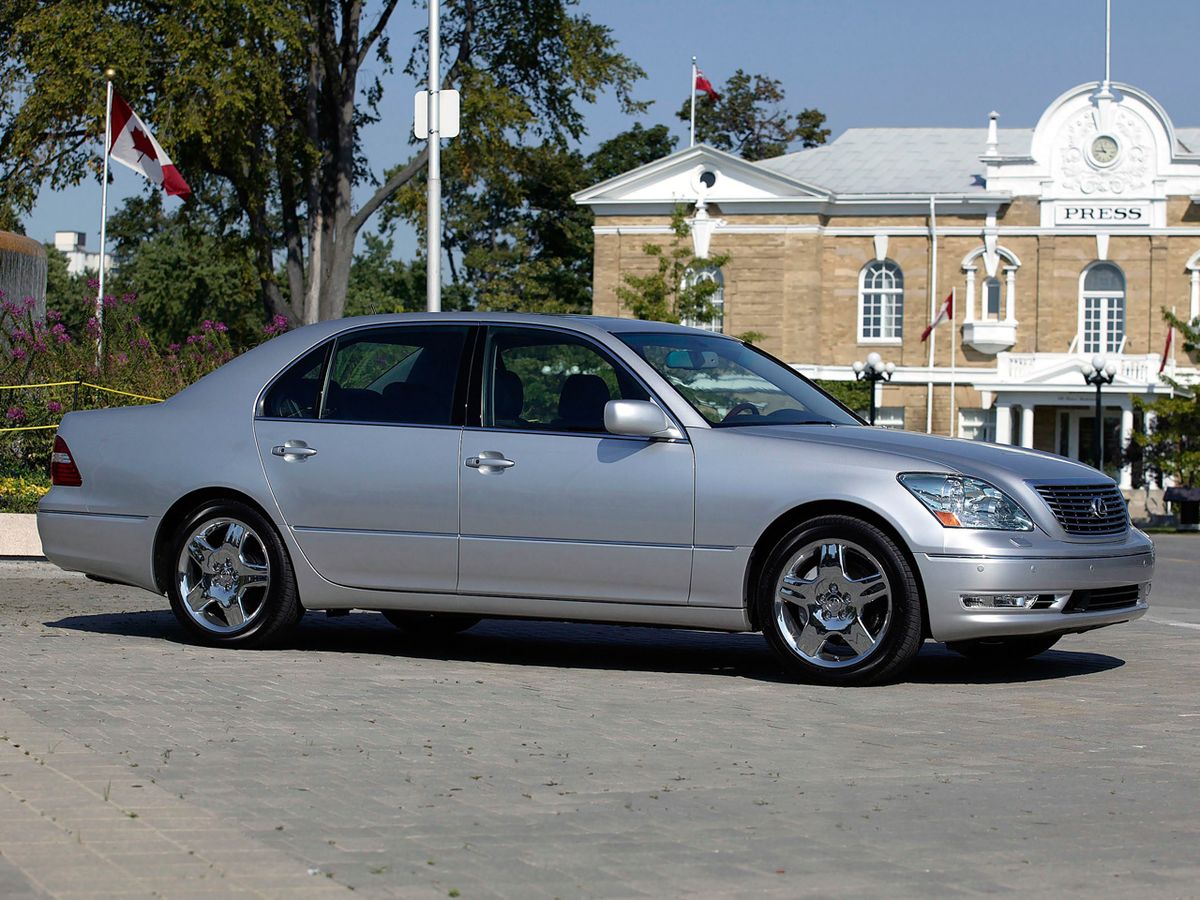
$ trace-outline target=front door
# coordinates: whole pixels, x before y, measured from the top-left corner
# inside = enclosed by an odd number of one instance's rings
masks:
[[[271,488],[284,519],[309,562],[327,580],[350,587],[413,591],[454,591],[457,579],[459,450],[462,430],[454,402],[468,327],[427,325],[381,327],[351,331],[299,361],[271,387],[254,427],[260,455]]]
[[[686,604],[689,592],[693,534],[693,455],[690,443],[614,436],[603,428],[604,405],[611,399],[651,399],[640,382],[598,345],[580,337],[552,329],[497,326],[489,329],[483,356],[481,426],[465,429],[461,457],[460,593],[660,604]]]

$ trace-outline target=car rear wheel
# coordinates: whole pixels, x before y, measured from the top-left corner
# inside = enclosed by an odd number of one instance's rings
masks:
[[[381,612],[391,624],[405,631],[418,635],[433,637],[457,634],[472,627],[481,621],[481,617],[463,614],[421,612],[402,610],[387,610]]]
[[[979,662],[994,663],[1018,662],[1043,653],[1055,645],[1059,639],[1060,635],[1034,635],[1018,637],[991,639],[983,639],[946,643],[947,648],[968,658]]]
[[[757,611],[765,636],[791,673],[805,680],[838,685],[877,684],[898,677],[916,656],[922,642],[921,600],[912,568],[896,543],[880,529],[852,517],[833,515],[814,519],[784,537],[769,555],[757,588]]]
[[[289,557],[273,525],[254,509],[237,501],[220,501],[205,504],[190,515],[173,537],[171,558],[176,561],[169,588],[170,604],[177,619],[192,636],[207,644],[253,648],[266,644],[296,623],[303,614]]]

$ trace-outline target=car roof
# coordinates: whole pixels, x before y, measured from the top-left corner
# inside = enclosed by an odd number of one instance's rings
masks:
[[[723,336],[710,331],[671,323],[618,317],[575,314],[542,314],[468,311],[446,311],[436,313],[418,312],[369,315],[325,321],[311,327],[330,332],[361,326],[427,322],[484,324],[491,323],[536,325],[566,327],[584,331],[592,330],[611,333],[688,333],[716,337]]]

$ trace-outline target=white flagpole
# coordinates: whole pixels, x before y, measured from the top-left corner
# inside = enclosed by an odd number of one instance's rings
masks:
[[[695,146],[695,101],[697,66],[697,59],[694,55],[692,59],[690,89],[690,136],[689,147]]]
[[[107,81],[102,186],[102,214],[100,234],[100,242],[98,292],[96,300],[95,315],[97,323],[97,366],[102,364],[103,348],[104,286],[105,282],[108,167],[111,142],[111,116],[113,92],[112,79],[116,73],[110,67],[105,73]]]
[[[440,15],[439,0],[429,0],[429,20],[428,33],[429,55],[428,86],[428,151],[427,174],[427,312],[441,312],[441,202],[440,151]]]
[[[931,250],[931,257],[929,287],[930,295],[930,323],[934,321],[938,312],[937,305],[937,243],[935,198],[931,194],[929,207]],[[926,434],[932,434],[933,400],[934,387],[933,382],[933,373],[935,358],[936,327],[930,331],[929,340],[929,380],[927,386],[927,413]]]
[[[957,309],[956,286],[953,286],[951,296],[950,320],[951,330],[951,362],[950,385],[950,425],[949,436],[957,437],[957,427],[955,401],[956,381],[956,323]]]
[[[1106,0],[1106,25],[1105,48],[1105,76],[1103,89],[1106,93],[1110,90],[1111,81],[1111,0]]]

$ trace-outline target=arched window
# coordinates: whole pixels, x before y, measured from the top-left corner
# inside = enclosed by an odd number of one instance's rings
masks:
[[[1124,348],[1125,328],[1125,277],[1117,266],[1108,262],[1099,262],[1091,265],[1081,274],[1080,285],[1079,318],[1082,350],[1084,354],[1121,352]]]
[[[705,282],[710,282],[716,284],[715,291],[707,298],[713,309],[714,314],[712,318],[707,320],[700,320],[690,316],[682,317],[681,324],[718,333],[723,332],[724,312],[724,282],[721,269],[711,266],[698,269],[688,269],[685,274],[683,286],[685,290]]]
[[[900,267],[890,260],[877,260],[869,263],[861,270],[859,281],[859,341],[866,342],[900,341],[903,334],[903,277]]]

